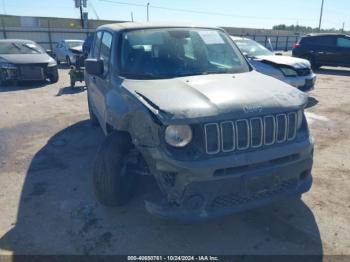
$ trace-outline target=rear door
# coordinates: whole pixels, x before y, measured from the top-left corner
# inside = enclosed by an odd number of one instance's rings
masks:
[[[339,54],[337,58],[337,64],[340,66],[350,66],[350,37],[342,36],[338,36],[337,39],[336,43],[337,47],[339,50]]]
[[[64,41],[59,41],[56,47],[56,56],[58,60],[63,61],[64,59],[62,55],[62,42]]]
[[[339,48],[337,48],[336,43],[336,37],[334,36],[329,35],[325,36],[321,36],[313,37],[313,44],[315,59],[317,64],[324,65],[332,65],[337,63],[337,58],[339,54]]]

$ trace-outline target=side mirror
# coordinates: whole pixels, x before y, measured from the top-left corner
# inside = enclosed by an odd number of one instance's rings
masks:
[[[103,62],[102,60],[92,59],[86,59],[84,65],[85,65],[85,69],[88,74],[99,76],[103,74],[104,66],[103,67]]]

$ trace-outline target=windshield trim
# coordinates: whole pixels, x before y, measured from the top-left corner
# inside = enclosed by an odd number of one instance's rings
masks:
[[[222,33],[226,36],[228,44],[231,45],[232,49],[240,55],[243,62],[245,62],[248,70],[247,72],[253,71],[254,69],[247,59],[236,44],[231,38],[229,34],[224,30],[220,28],[206,27],[200,27],[178,26],[153,26],[155,27],[150,27],[128,28],[122,29],[117,32],[118,36],[116,42],[115,40],[115,45],[117,45],[116,52],[117,50],[117,57],[121,57],[122,48],[124,35],[127,33],[134,31],[150,30],[165,29],[185,29],[192,30],[190,29],[201,30],[211,30],[218,31]],[[116,65],[118,70],[118,75],[126,79],[148,80],[153,79],[168,79],[200,75],[217,74],[238,74],[235,72],[207,72],[199,73],[188,75],[168,75],[153,77],[147,74],[143,75],[141,74],[132,78],[128,77],[128,72],[123,72],[121,64],[121,59],[117,59]]]

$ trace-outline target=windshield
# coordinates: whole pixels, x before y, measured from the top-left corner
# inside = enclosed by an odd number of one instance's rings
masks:
[[[147,78],[168,78],[184,76],[207,74],[240,73],[246,72],[250,70],[249,66],[238,50],[231,42],[225,33],[218,30],[206,29],[183,28],[167,29],[150,29],[129,31],[123,34],[120,61],[121,72],[125,77],[134,78],[142,77]]]
[[[234,41],[240,49],[244,55],[246,55],[249,57],[254,57],[266,55],[274,55],[273,53],[262,45],[252,40],[246,39],[242,40],[234,40]]]
[[[0,43],[0,54],[40,54],[45,53],[45,52],[42,47],[41,47],[35,43],[29,42],[2,42],[4,43]]]
[[[68,48],[72,48],[82,46],[84,42],[85,41],[68,41],[70,42],[66,42],[66,43],[68,47]]]

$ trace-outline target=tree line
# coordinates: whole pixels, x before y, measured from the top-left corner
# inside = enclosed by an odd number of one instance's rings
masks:
[[[341,29],[332,28],[328,29],[323,29],[319,30],[318,28],[314,28],[309,26],[296,25],[292,25],[278,24],[280,25],[276,25],[271,29],[276,30],[288,31],[301,32],[335,32],[333,33],[345,32]]]

